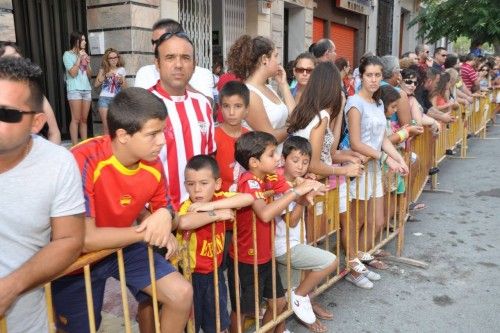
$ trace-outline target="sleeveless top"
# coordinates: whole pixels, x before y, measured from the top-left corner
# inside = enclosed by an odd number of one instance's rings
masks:
[[[330,114],[325,110],[321,110],[319,116],[315,116],[308,125],[304,128],[299,130],[292,135],[300,136],[310,141],[310,136],[312,129],[318,126],[320,122],[320,120],[327,119],[328,126],[325,131],[322,149],[321,150],[320,160],[324,163],[329,165],[333,165],[331,153],[331,149],[333,144],[334,138],[333,132],[330,127]]]

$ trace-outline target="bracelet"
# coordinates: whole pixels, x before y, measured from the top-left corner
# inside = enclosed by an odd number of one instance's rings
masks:
[[[400,138],[400,142],[404,142],[409,136],[409,133],[407,129],[405,128],[402,129],[395,133],[398,134],[399,138]]]
[[[380,163],[383,164],[386,162],[388,157],[387,153],[383,152],[381,152]]]
[[[297,190],[293,187],[291,188],[291,192],[292,192],[296,195],[296,199],[297,198],[301,196]]]

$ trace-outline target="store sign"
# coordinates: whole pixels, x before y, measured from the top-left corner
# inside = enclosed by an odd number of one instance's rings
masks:
[[[370,13],[371,8],[372,0],[337,0],[337,7],[340,8],[359,13],[365,15],[369,15]]]

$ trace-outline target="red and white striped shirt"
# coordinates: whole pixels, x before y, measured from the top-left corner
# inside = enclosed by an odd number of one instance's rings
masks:
[[[474,85],[474,84],[478,77],[477,73],[472,66],[467,63],[463,63],[460,69],[461,76],[463,82],[470,91]]]
[[[171,199],[175,208],[178,209],[181,203],[189,198],[188,194],[184,186],[184,171],[187,163],[190,158],[196,155],[203,154],[213,154],[216,150],[216,145],[214,137],[214,125],[211,107],[206,97],[198,93],[187,91],[184,96],[171,96],[161,87],[160,80],[156,85],[149,89],[152,93],[162,99],[167,107],[168,115],[164,132],[166,140],[166,144],[160,153],[160,158],[163,163],[170,190]]]

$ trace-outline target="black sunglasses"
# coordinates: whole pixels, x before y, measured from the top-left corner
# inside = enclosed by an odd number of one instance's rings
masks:
[[[156,40],[152,39],[151,40],[152,46],[153,44],[156,48],[158,45],[158,44],[166,40],[167,40],[173,36],[175,36],[187,39],[191,42],[189,39],[188,35],[184,32],[180,31],[178,32],[167,32],[163,34],[157,39]]]
[[[15,109],[3,107],[0,107],[0,122],[11,123],[19,123],[22,119],[23,115],[30,114],[35,114],[39,112],[35,111],[23,111]]]
[[[416,80],[406,79],[402,81],[406,82],[405,83],[405,84],[410,85],[415,85],[415,86],[417,85],[417,81]]]

